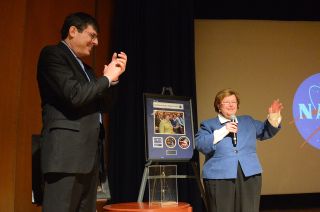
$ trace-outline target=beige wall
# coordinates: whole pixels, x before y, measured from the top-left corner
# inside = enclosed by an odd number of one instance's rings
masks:
[[[266,118],[267,110],[273,99],[279,98],[284,103],[282,129],[276,137],[266,142],[259,142],[258,150],[264,171],[263,176],[263,194],[276,194],[297,193],[320,192],[319,150],[307,145],[301,148],[303,141],[294,124],[290,123],[293,118],[291,109],[295,92],[302,81],[320,70],[320,22],[257,21],[251,20],[195,20],[195,42],[197,97],[198,117],[199,123],[203,120],[216,116],[213,107],[213,101],[216,93],[223,88],[231,87],[239,92],[241,100],[239,114],[247,114],[261,120]]]
[[[31,134],[39,134],[41,127],[40,97],[37,90],[36,75],[36,64],[40,49],[45,45],[57,43],[60,39],[59,31],[65,16],[71,12],[80,11],[84,11],[96,16],[101,25],[101,30],[98,49],[95,55],[87,60],[90,64],[94,64],[100,71],[108,56],[110,34],[110,28],[112,13],[112,0],[105,1],[103,0],[80,0],[62,1],[50,0],[45,2],[38,0],[14,0],[10,1],[1,1],[0,6],[1,17],[0,22],[1,29],[0,38],[1,55],[0,64],[1,69],[0,86],[1,91],[0,112],[1,121],[0,126],[0,168],[1,172],[0,179],[0,211],[7,212],[15,211],[16,212],[31,212],[40,211],[40,208],[31,204]]]

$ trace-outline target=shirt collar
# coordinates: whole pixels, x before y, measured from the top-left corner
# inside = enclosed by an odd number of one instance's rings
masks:
[[[68,47],[68,48],[74,56],[75,58],[79,59],[75,54],[71,48],[69,46],[63,39],[61,42]]]
[[[231,121],[231,120],[226,118],[220,114],[218,114],[218,118],[221,124],[223,124]],[[237,117],[235,117],[235,122],[238,123]]]

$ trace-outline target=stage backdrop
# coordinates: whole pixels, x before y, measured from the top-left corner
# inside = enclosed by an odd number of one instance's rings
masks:
[[[263,168],[263,194],[283,194],[320,192],[320,162],[319,137],[320,117],[318,108],[320,93],[320,79],[319,75],[320,69],[320,22],[308,22],[237,20],[195,20],[195,27],[196,75],[197,92],[198,122],[216,116],[213,105],[215,94],[220,90],[228,87],[239,91],[241,103],[238,114],[248,114],[259,120],[264,120],[267,115],[267,109],[274,99],[278,98],[284,103],[282,129],[277,136],[268,141],[258,142],[258,151]],[[310,124],[296,127],[295,122],[299,124],[307,122]],[[203,164],[203,157],[201,153],[201,164]],[[310,132],[302,132],[308,128]],[[313,142],[312,146],[306,140]],[[305,86],[308,90],[301,90]],[[301,107],[296,111],[292,110]]]

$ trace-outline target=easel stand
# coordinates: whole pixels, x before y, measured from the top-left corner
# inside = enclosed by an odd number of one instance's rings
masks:
[[[204,203],[206,210],[207,208],[207,204],[204,189],[201,182],[199,173],[198,172],[198,167],[196,162],[192,161],[191,163],[194,174],[194,176],[188,175],[173,175],[165,176],[165,178],[170,179],[170,178],[181,179],[196,179],[199,190],[201,194],[201,197]],[[144,171],[142,179],[137,202],[143,202],[143,198],[145,191],[147,180],[157,178],[160,179],[164,177],[160,175],[158,176],[149,176],[149,168],[152,164],[152,161],[147,161],[147,163],[145,165]]]
[[[142,179],[138,198],[137,202],[142,203],[145,191],[147,180],[149,181],[149,204],[178,204],[178,192],[177,179],[196,179],[199,190],[206,209],[207,209],[207,204],[204,189],[200,179],[199,168],[196,161],[192,161],[192,157],[194,148],[192,140],[194,136],[193,131],[192,106],[191,98],[188,97],[174,96],[173,91],[171,87],[163,87],[160,95],[148,94],[144,94],[146,144],[152,149],[159,148],[152,153],[154,157],[150,157],[150,152],[148,151]],[[169,117],[169,115],[174,115],[181,118],[179,124],[182,131],[173,132],[161,130],[163,131],[156,131],[156,126],[159,128],[162,120]],[[177,175],[177,165],[171,165],[175,162],[180,163],[191,163],[194,175]],[[164,149],[164,144],[169,148],[174,148],[176,144],[180,146],[175,149]],[[163,163],[168,162],[168,165],[158,165],[158,163]],[[161,121],[160,115],[166,114]],[[179,154],[183,155],[183,158],[179,158]],[[155,112],[159,112],[157,118]],[[167,160],[165,156],[171,156]],[[160,123],[155,124],[157,119]],[[189,146],[185,147],[182,144],[186,144]],[[153,162],[157,165],[152,165]]]

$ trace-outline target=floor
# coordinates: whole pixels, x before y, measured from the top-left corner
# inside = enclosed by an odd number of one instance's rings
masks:
[[[296,194],[278,195],[262,196],[261,199],[260,204],[261,212],[320,212],[320,193],[310,193],[308,194]]]
[[[275,209],[259,210],[262,212],[320,212],[320,208],[310,208],[306,209]]]

